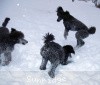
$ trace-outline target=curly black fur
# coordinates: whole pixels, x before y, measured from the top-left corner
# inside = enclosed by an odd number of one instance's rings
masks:
[[[55,40],[54,36],[51,34],[47,33],[45,37],[44,35],[44,43],[53,42],[51,41]]]
[[[22,32],[15,30],[17,29],[12,28],[11,31],[11,33],[6,34],[5,32],[4,35],[0,35],[0,55],[3,54],[4,54],[4,59],[1,63],[3,64],[1,65],[8,65],[10,63],[11,59],[11,54],[14,49],[14,45],[18,43],[24,44],[24,45],[29,42],[24,39],[24,34]],[[0,34],[2,32],[0,29]],[[2,30],[4,30],[3,27]]]
[[[71,53],[75,54],[75,52],[72,46],[70,45],[65,45],[67,46],[63,46],[64,51],[65,53],[65,57],[63,65],[66,65],[67,63],[68,57],[72,57],[71,54]]]
[[[62,19],[63,21],[63,23],[65,27],[64,35],[65,39],[67,38],[68,34],[68,33],[70,30],[73,31],[77,31],[75,35],[76,35],[77,42],[77,46],[79,46],[79,47],[84,45],[86,43],[82,40],[88,37],[90,33],[91,34],[94,34],[96,30],[96,28],[95,27],[91,27],[89,28],[83,23],[75,18],[67,11],[64,12],[62,7],[58,7],[57,9],[57,13],[58,19],[57,20],[59,23]]]
[[[72,46],[70,45],[65,45],[67,46],[63,46],[63,48],[66,54],[67,53],[71,53],[75,54],[75,52]]]
[[[71,49],[72,50],[68,49],[70,47],[64,47],[64,48],[60,45],[59,44],[54,42],[53,39],[54,41],[54,36],[51,34],[47,33],[45,37],[45,41],[48,41],[46,42],[45,42],[43,47],[41,49],[40,53],[42,56],[42,62],[40,68],[41,70],[45,70],[46,69],[46,65],[48,61],[50,61],[52,66],[49,72],[48,73],[51,78],[55,77],[55,71],[56,67],[60,64],[64,65],[67,64],[67,60],[69,56],[70,55],[66,55],[69,54],[73,53],[73,50]],[[68,51],[69,50],[71,51]]]
[[[94,34],[96,32],[96,28],[94,27],[90,27],[88,30],[89,34]]]

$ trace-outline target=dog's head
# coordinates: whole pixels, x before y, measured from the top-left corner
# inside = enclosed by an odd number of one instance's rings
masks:
[[[65,20],[69,18],[70,15],[71,14],[67,11],[64,12],[62,7],[58,7],[57,9],[57,13],[58,19],[57,17],[57,22],[60,22],[61,20]]]
[[[23,44],[24,45],[28,43],[28,41],[24,39],[24,34],[20,31],[15,30],[17,29],[11,28],[10,38],[16,43]]]
[[[67,46],[63,46],[63,48],[65,52],[65,54],[67,54],[71,53],[75,54],[75,52],[72,46],[70,45],[65,45]]]

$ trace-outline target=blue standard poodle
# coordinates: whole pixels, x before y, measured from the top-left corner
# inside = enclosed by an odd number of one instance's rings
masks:
[[[66,65],[67,63],[68,57],[70,57],[72,52],[73,53],[75,54],[73,47],[69,45],[63,46],[63,47],[57,43],[56,43],[52,40],[56,39],[54,37],[54,35],[47,33],[44,37],[44,44],[42,48],[41,47],[41,52],[40,53],[42,57],[42,62],[40,66],[41,71],[42,70],[45,70],[46,68],[47,62],[50,61],[51,63],[51,68],[49,72],[48,73],[51,78],[54,78],[55,76],[55,71],[57,67],[59,64]]]
[[[77,39],[77,43],[76,47],[80,47],[84,45],[86,43],[82,40],[86,38],[91,34],[94,34],[96,30],[96,28],[95,27],[91,27],[89,28],[84,24],[80,21],[73,17],[68,11],[64,11],[62,7],[58,7],[57,9],[57,13],[58,19],[57,17],[57,22],[61,22],[59,21],[63,20],[63,23],[65,27],[64,36],[66,40],[66,37],[67,39],[68,33],[70,30],[73,31],[77,31],[75,35],[76,39]]]

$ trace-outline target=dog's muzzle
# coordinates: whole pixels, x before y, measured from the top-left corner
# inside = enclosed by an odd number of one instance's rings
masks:
[[[63,18],[58,17],[57,22],[60,22],[62,19]]]
[[[24,45],[28,43],[28,41],[24,39],[20,39],[20,43]]]
[[[58,20],[57,18],[57,22],[60,22],[59,18]]]

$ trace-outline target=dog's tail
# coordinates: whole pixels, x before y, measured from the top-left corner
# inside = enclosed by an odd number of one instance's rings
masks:
[[[90,27],[88,30],[89,34],[94,34],[96,31],[96,27]]]
[[[70,45],[65,45],[67,46],[63,46],[63,48],[65,52],[65,54],[67,54],[71,53],[75,54],[75,52],[72,46]]]
[[[44,43],[46,43],[51,42],[55,39],[53,34],[51,34],[47,33],[44,37]]]
[[[11,18],[5,18],[4,22],[2,23],[2,27],[6,27],[10,19]]]

